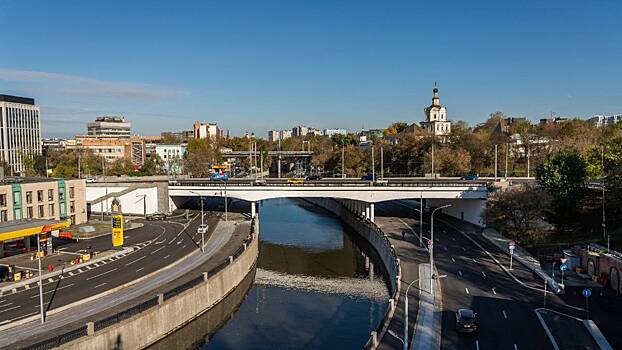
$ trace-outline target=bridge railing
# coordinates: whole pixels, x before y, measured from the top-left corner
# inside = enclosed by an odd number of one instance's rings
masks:
[[[198,186],[211,187],[216,186],[224,188],[225,187],[246,187],[250,186],[263,187],[335,187],[421,187],[425,188],[452,187],[486,187],[489,183],[482,181],[441,181],[437,182],[427,181],[390,181],[392,180],[374,182],[374,181],[313,181],[306,181],[302,183],[289,183],[286,181],[278,181],[272,180],[264,182],[257,182],[253,180],[239,180],[224,182],[211,181],[202,179],[194,180],[180,180],[170,181],[168,186]]]
[[[219,264],[207,272],[207,281],[206,275],[202,274],[180,285],[173,287],[161,295],[156,295],[141,303],[135,305],[112,315],[92,321],[92,328],[94,332],[104,329],[158,306],[163,302],[172,298],[202,283],[209,282],[210,276],[214,276],[239,258],[253,240],[256,239],[257,220],[252,220],[251,225],[250,233],[243,241],[231,258],[227,258]],[[42,350],[53,349],[69,342],[89,335],[88,324],[59,335],[48,338],[44,340],[23,348],[26,350]]]

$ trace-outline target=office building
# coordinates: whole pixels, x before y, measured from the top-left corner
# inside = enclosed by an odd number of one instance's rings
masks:
[[[6,95],[0,95],[0,161],[6,162],[9,166],[12,173],[16,174],[24,172],[24,168],[23,161],[25,157],[42,153],[40,122],[40,108],[36,106],[34,98],[28,98]]]
[[[280,131],[275,130],[272,130],[268,131],[268,140],[274,142],[281,140],[282,141],[291,137],[292,137],[292,130],[278,130]]]
[[[221,131],[218,127],[216,123],[203,123],[196,121],[193,125],[193,137],[196,139],[201,139],[210,138],[216,140],[221,137]]]
[[[309,130],[309,128],[304,126],[297,126],[293,128],[292,129],[292,137],[302,137],[306,136]]]
[[[183,160],[185,157],[187,144],[160,144],[155,147],[156,153],[162,161],[164,170],[169,174],[182,174],[183,170]]]
[[[619,115],[595,115],[592,117],[588,119],[588,122],[600,128],[601,127],[605,127],[622,121],[622,115],[617,114]]]
[[[144,164],[146,153],[145,141],[141,138],[137,137],[125,138],[101,138],[85,136],[76,136],[75,143],[67,143],[66,146],[69,149],[84,150],[91,150],[95,155],[103,157],[106,161],[111,162],[121,159],[125,159],[130,160],[135,167],[142,167]]]
[[[451,131],[451,123],[447,119],[446,107],[440,105],[440,99],[436,82],[432,93],[433,94],[432,105],[424,109],[426,120],[420,124],[427,131],[437,136],[446,137]]]
[[[131,123],[125,121],[124,117],[112,116],[103,116],[98,118],[93,122],[89,122],[87,125],[87,132],[88,136],[97,137],[131,138]]]
[[[347,134],[347,130],[343,129],[324,129],[323,134],[326,136],[341,135],[345,135]]]

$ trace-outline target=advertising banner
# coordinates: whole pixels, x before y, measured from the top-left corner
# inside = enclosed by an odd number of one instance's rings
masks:
[[[122,247],[124,242],[123,218],[123,215],[114,215],[112,218],[112,241],[113,247]]]

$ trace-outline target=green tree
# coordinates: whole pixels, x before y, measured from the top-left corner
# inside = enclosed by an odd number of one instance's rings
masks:
[[[186,170],[194,176],[197,177],[205,177],[209,175],[211,166],[221,161],[222,159],[218,146],[211,138],[207,138],[203,139],[196,139],[190,140],[187,147]]]

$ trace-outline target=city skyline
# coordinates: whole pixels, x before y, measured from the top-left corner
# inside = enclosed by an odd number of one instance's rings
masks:
[[[450,121],[463,120],[474,126],[496,110],[535,121],[552,113],[585,118],[597,114],[619,114],[622,109],[622,95],[616,84],[622,76],[616,62],[622,50],[619,43],[622,36],[615,27],[616,2],[593,3],[557,2],[527,6],[489,2],[473,4],[401,4],[387,5],[350,3],[309,5],[273,2],[266,5],[186,4],[182,7],[147,3],[125,4],[123,13],[117,13],[114,4],[83,4],[77,1],[63,7],[35,1],[36,5],[0,2],[3,13],[28,13],[28,21],[21,15],[0,15],[4,24],[16,34],[3,39],[11,49],[0,60],[0,93],[36,98],[41,108],[43,137],[68,137],[83,133],[84,124],[102,115],[122,115],[132,122],[136,134],[154,135],[162,131],[187,129],[196,120],[215,122],[233,135],[243,135],[246,130],[259,135],[288,126],[305,125],[321,129],[338,127],[353,130],[384,127],[397,120],[416,124],[425,119],[423,108],[429,105],[431,88],[436,80]]]

